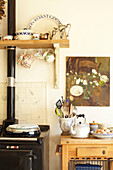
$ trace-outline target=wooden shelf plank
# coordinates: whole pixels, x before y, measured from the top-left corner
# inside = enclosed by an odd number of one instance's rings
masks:
[[[69,48],[69,40],[67,39],[61,39],[59,40],[11,40],[7,41],[9,40],[6,41],[0,40],[0,49],[3,49],[9,46],[14,46],[24,49],[32,48],[30,49],[34,48],[32,49],[39,48],[54,48],[54,44],[58,43],[61,49],[62,48]]]

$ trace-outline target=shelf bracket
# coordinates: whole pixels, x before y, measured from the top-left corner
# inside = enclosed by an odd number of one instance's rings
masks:
[[[60,48],[59,43],[54,43],[53,46],[54,46],[55,56],[54,71],[54,86],[57,90],[59,87],[59,50]]]

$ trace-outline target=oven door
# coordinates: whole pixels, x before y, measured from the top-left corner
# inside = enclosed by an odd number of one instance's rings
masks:
[[[32,161],[33,157],[32,150],[13,150],[9,149],[11,150],[7,149],[9,150],[4,149],[0,149],[0,170],[32,170]]]

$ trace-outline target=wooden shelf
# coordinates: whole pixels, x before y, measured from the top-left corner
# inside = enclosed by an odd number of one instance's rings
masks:
[[[57,40],[8,40],[10,41],[6,40],[7,41],[0,40],[0,49],[5,49],[9,46],[15,46],[22,49],[37,49],[42,48],[40,49],[47,48],[53,48],[55,52],[55,60],[54,64],[55,70],[55,75],[54,86],[55,88],[59,88],[59,48],[69,48],[69,40],[67,39],[61,39]]]
[[[28,48],[32,49],[39,48],[54,48],[54,44],[59,44],[59,47],[62,48],[69,48],[69,40],[67,39],[61,39],[59,40],[11,40],[7,41],[9,40],[6,41],[0,40],[0,49],[3,49],[9,46],[14,46],[24,49],[28,49]]]

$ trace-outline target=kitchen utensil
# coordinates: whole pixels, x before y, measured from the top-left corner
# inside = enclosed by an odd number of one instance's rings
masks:
[[[113,133],[106,134],[98,133],[93,133],[93,136],[97,138],[102,139],[113,138]]]
[[[38,58],[39,59],[43,59],[42,50],[41,48],[39,51],[34,54],[34,56]]]
[[[13,36],[11,35],[5,35],[7,36],[3,36],[2,39],[5,40],[12,40],[13,38]]]
[[[75,116],[71,118],[60,118],[59,121],[60,127],[62,131],[62,134],[65,135],[71,134],[71,127],[74,123],[75,119]]]
[[[73,112],[74,107],[71,103],[70,108],[70,118]]]
[[[31,30],[27,30],[29,29],[25,28],[22,30],[17,30],[16,33],[16,38],[19,40],[32,40],[33,36],[33,31]]]
[[[73,113],[71,114],[76,115],[78,111],[77,110],[76,106],[73,106]]]
[[[90,127],[90,132],[91,134],[96,131],[97,128],[98,130],[98,123],[95,123],[95,121],[91,122],[93,123],[89,123]]]
[[[49,33],[43,33],[45,34],[41,33],[40,34],[39,39],[42,40],[47,40],[49,35]]]
[[[33,40],[39,40],[40,36],[40,34],[38,33],[33,33]]]
[[[78,120],[79,117],[83,117],[84,121],[84,123],[78,122],[79,123],[75,122],[75,124],[71,126],[71,131],[72,137],[77,138],[85,138],[89,137],[89,135],[90,129],[88,124],[86,124],[86,122],[85,115],[83,114],[78,115],[76,116]]]
[[[68,36],[69,38],[69,33],[71,26],[71,24],[66,24],[68,25],[62,25],[58,26],[58,30],[60,33],[60,38],[63,39],[67,38]],[[65,37],[65,36],[66,36],[67,37]]]
[[[6,131],[8,135],[12,134],[16,134],[21,135],[23,132],[24,134],[25,135],[32,135],[36,134],[40,135],[41,132],[39,126],[34,124],[12,124],[14,125],[9,125],[6,129]]]
[[[47,50],[45,53],[44,51],[43,57],[46,62],[51,63],[54,61],[54,53],[52,49]]]
[[[62,103],[60,99],[56,102],[56,107],[59,109],[61,109],[62,105]]]
[[[69,99],[65,100],[63,102],[63,112],[65,117],[70,117],[69,112]]]
[[[17,64],[19,64],[26,68],[30,68],[32,64],[33,60],[34,62],[33,55],[29,54],[28,55],[26,51],[18,57]]]
[[[61,118],[65,117],[64,116],[62,109],[56,107],[55,110],[56,115],[60,117]]]

